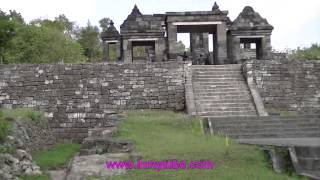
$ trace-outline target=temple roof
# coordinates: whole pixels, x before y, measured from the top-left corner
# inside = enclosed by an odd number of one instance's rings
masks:
[[[118,31],[115,27],[113,21],[112,22],[111,20],[110,25],[107,29],[107,30],[101,33],[101,38],[104,40],[113,39],[111,40],[116,40],[120,38],[120,35]]]
[[[259,13],[255,12],[252,7],[248,6],[246,6],[236,19],[233,22],[230,28],[230,30],[273,30],[273,26],[268,23],[266,19],[261,17]]]
[[[131,14],[128,15],[127,20],[134,20],[138,17],[141,17],[142,15],[142,14],[138,8],[137,5],[135,5],[131,13]]]
[[[135,5],[131,13],[132,14],[129,14],[127,18],[120,27],[121,29],[121,33],[125,32],[134,31],[143,33],[152,32],[164,32],[162,25],[165,19],[165,16],[161,14],[149,15],[143,15],[140,11],[136,5]]]

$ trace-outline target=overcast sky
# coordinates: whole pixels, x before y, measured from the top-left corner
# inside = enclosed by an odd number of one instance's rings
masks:
[[[137,4],[140,10],[144,14],[163,13],[171,11],[192,11],[211,10],[215,0],[0,0],[1,10],[6,11],[13,9],[21,13],[25,20],[29,21],[39,17],[52,19],[60,14],[64,14],[72,21],[78,22],[76,23],[83,27],[89,19],[93,25],[98,25],[98,21],[104,17],[108,17],[114,20],[115,24],[118,28],[126,18],[133,8],[134,4]],[[281,50],[288,48],[292,48],[309,46],[313,43],[320,43],[320,0],[231,0],[218,0],[217,2],[221,10],[228,10],[231,20],[235,19],[245,6],[249,5],[253,7],[255,11],[259,12],[261,16],[267,19],[269,23],[275,27],[272,36],[272,44],[274,49]]]

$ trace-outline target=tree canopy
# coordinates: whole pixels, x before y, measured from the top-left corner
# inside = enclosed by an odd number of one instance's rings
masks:
[[[307,48],[303,48],[303,49],[298,48],[297,50],[291,51],[293,52],[289,54],[289,58],[291,59],[295,59],[310,60],[320,60],[320,44],[312,44],[311,47]]]
[[[70,21],[64,14],[57,16],[54,20],[37,18],[28,23],[26,23],[20,13],[13,11],[6,13],[0,10],[0,63],[10,64],[11,63],[56,63],[60,62],[69,63],[73,63],[97,61],[102,61],[102,44],[100,38],[100,29],[96,26],[92,26],[89,21],[86,27],[80,27],[76,26],[75,22]],[[107,18],[103,18],[100,22],[102,29],[107,28],[109,25],[110,20]]]

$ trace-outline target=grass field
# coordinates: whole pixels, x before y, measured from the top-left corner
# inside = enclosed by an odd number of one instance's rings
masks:
[[[200,124],[200,119],[192,119],[183,114],[176,113],[168,111],[135,111],[129,112],[127,120],[123,121],[120,127],[119,132],[116,136],[117,138],[128,139],[133,141],[138,152],[142,153],[143,161],[152,160],[166,160],[173,159],[190,161],[209,160],[213,161],[216,165],[215,169],[202,170],[162,170],[159,172],[152,170],[129,170],[127,175],[113,177],[112,179],[199,179],[244,180],[271,180],[302,179],[296,175],[280,174],[274,173],[268,160],[262,150],[255,146],[240,145],[223,137],[203,135]]]
[[[69,161],[75,154],[75,153],[79,152],[80,148],[80,144],[66,143],[62,144],[57,144],[51,148],[50,149],[34,153],[32,156],[35,161],[40,167],[43,170],[53,169],[62,168],[66,166]]]

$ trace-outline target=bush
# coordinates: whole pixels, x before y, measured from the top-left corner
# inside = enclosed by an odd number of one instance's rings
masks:
[[[69,161],[80,149],[80,144],[66,143],[64,144],[57,144],[51,148],[47,150],[41,151],[34,154],[33,153],[33,158],[38,165],[43,169],[47,170],[48,169],[55,169],[61,167],[65,167]]]
[[[3,113],[6,119],[14,119],[19,117],[22,118],[27,118],[38,124],[43,124],[41,123],[46,122],[44,117],[44,113],[40,111],[35,111],[31,109],[25,108],[21,108],[17,109],[5,109]]]
[[[289,56],[289,59],[310,60],[320,60],[320,44],[312,44],[310,48],[306,48],[294,50]]]
[[[39,123],[44,117],[42,112],[34,111],[27,111],[26,114],[26,116],[32,120],[33,121]]]
[[[9,134],[10,128],[11,127],[9,122],[4,119],[3,113],[4,112],[0,111],[0,142],[3,142],[8,134]]]

